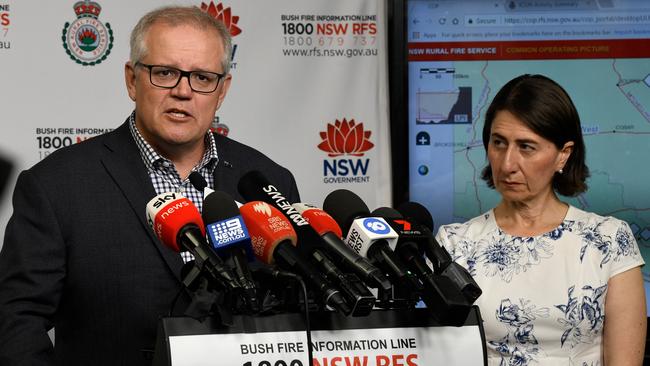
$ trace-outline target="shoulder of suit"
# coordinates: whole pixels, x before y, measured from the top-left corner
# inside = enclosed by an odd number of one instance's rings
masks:
[[[279,165],[263,153],[256,149],[247,145],[230,138],[213,132],[217,149],[217,153],[219,154],[220,158],[242,160],[253,159],[260,160],[264,160],[268,163]]]
[[[108,135],[115,133],[112,131],[100,135],[94,136],[83,141],[58,149],[50,154],[32,167],[35,170],[52,168],[56,169],[78,167],[83,164],[97,158],[103,149],[105,141]]]

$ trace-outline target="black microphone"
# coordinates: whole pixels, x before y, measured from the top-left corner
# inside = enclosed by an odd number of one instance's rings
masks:
[[[422,249],[432,263],[436,272],[439,273],[450,264],[453,262],[452,258],[446,250],[445,248],[438,244],[432,232],[434,227],[433,219],[428,210],[423,206],[415,202],[405,202],[397,207],[397,211],[404,217],[410,218],[410,220],[418,226],[418,230],[422,231],[429,239],[420,243]]]
[[[451,256],[444,247],[439,244],[432,233],[433,227],[433,220],[428,210],[420,204],[415,202],[406,202],[398,207],[398,211],[407,218],[409,224],[424,234],[427,239],[418,242],[421,248],[432,263],[434,267],[435,273],[447,277],[451,280],[458,286],[465,297],[470,303],[474,303],[482,293],[482,291],[469,272],[459,264],[453,261]]]
[[[424,288],[421,294],[423,301],[441,323],[459,326],[463,325],[471,308],[471,304],[461,292],[459,287],[449,278],[436,274],[426,263],[418,243],[426,239],[422,232],[413,229],[408,221],[403,220],[402,215],[397,211],[388,207],[384,207],[374,210],[371,214],[385,218],[399,236],[396,251],[423,284]]]
[[[197,171],[193,171],[189,174],[188,178],[193,187],[199,191],[203,193],[204,200],[210,193],[214,192],[214,190],[208,187],[207,183],[204,177]]]
[[[328,279],[338,286],[341,290],[346,299],[351,305],[350,313],[345,315],[360,316],[366,316],[370,314],[375,304],[376,298],[354,273],[343,273],[328,257],[326,253],[318,250],[313,250],[312,256]]]
[[[230,264],[243,288],[244,301],[250,311],[254,313],[259,312],[260,308],[257,293],[257,288],[247,262],[254,261],[250,239],[247,228],[234,200],[229,194],[221,191],[215,191],[207,195],[204,199],[202,217],[206,227],[207,236],[215,251]]]
[[[197,208],[190,200],[175,192],[168,192],[156,196],[148,202],[146,209],[147,220],[156,235],[163,244],[179,253],[182,249],[192,253],[197,263],[201,268],[206,269],[214,280],[231,289],[240,289],[241,285],[229,269],[206,242],[201,216]]]
[[[387,272],[393,280],[394,284],[412,294],[417,293],[422,289],[422,285],[401,260],[394,252],[395,247],[397,243],[398,235],[383,218],[372,217],[366,204],[353,192],[344,189],[340,189],[330,193],[324,200],[323,209],[330,214],[347,234],[345,242],[359,254],[370,259]]]

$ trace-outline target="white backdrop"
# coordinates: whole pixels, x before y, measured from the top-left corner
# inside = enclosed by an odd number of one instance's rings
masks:
[[[155,1],[103,0],[85,3],[86,9],[102,9],[97,17],[78,20],[74,0],[0,0],[0,64],[1,72],[0,103],[3,131],[0,137],[0,154],[11,159],[17,168],[0,205],[0,234],[4,237],[4,229],[11,213],[10,198],[17,172],[31,166],[59,147],[117,127],[124,121],[134,107],[124,87],[123,66],[128,57],[128,38],[133,26],[145,12],[162,5],[183,4],[202,6],[231,26],[235,48],[232,87],[218,115],[219,122],[227,125],[228,136],[260,150],[294,173],[303,201],[321,205],[327,193],[344,187],[358,193],[371,209],[390,205],[391,182],[388,111],[386,36],[386,3],[381,0],[275,0],[179,1],[173,2]],[[65,43],[63,35],[85,22],[94,27],[96,44],[88,44],[88,50],[75,54],[75,38]],[[346,126],[357,126],[346,142]],[[333,134],[336,125],[340,126],[338,138]]]

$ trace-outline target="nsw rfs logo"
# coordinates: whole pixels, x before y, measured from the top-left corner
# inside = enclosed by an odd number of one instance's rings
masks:
[[[375,146],[369,139],[371,135],[371,131],[364,130],[363,123],[356,123],[354,119],[346,120],[345,117],[342,121],[336,120],[334,124],[328,123],[326,131],[320,132],[320,136],[323,141],[317,146],[321,150],[327,152],[329,157],[335,157],[343,155],[347,155],[361,157],[367,151]]]
[[[63,47],[72,60],[84,66],[90,66],[98,64],[105,60],[110,53],[113,46],[114,39],[112,30],[109,23],[105,24],[98,20],[100,14],[102,9],[99,3],[88,0],[76,2],[73,7],[77,18],[72,23],[66,22],[62,34]]]

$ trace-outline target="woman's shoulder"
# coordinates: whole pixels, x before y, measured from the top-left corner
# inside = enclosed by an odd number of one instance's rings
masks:
[[[609,272],[611,276],[638,265],[643,265],[644,261],[642,257],[632,229],[627,222],[612,216],[605,216],[571,207],[572,211],[565,221],[565,224],[573,234],[581,238],[580,259],[586,258],[588,252],[597,253],[595,257],[599,262],[600,268],[608,264]]]
[[[493,209],[480,215],[470,219],[464,222],[441,225],[438,231],[438,235],[458,237],[471,237],[475,238],[480,237],[488,233],[491,233],[498,229],[494,216]]]
[[[565,222],[583,229],[601,232],[616,232],[622,229],[629,229],[628,223],[615,217],[602,215],[580,209],[574,206],[570,206]]]

